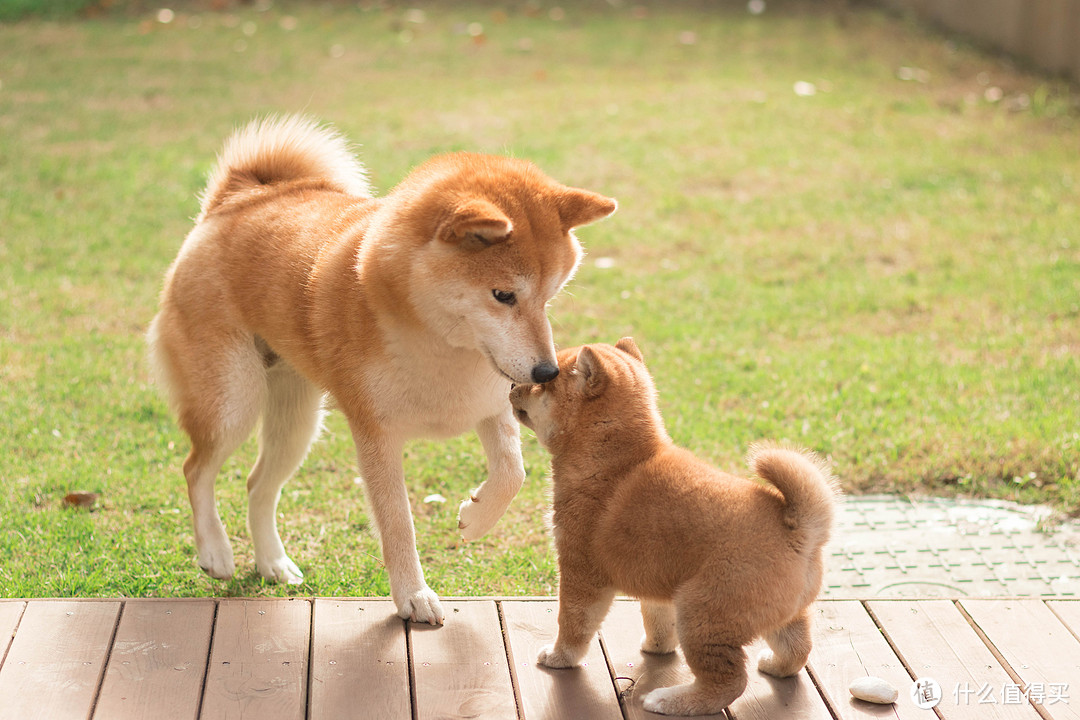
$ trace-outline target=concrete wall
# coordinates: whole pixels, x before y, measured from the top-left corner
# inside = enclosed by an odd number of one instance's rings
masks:
[[[896,9],[913,11],[919,16],[1029,61],[1049,72],[1068,75],[1080,82],[1080,0],[880,0],[885,5]]]

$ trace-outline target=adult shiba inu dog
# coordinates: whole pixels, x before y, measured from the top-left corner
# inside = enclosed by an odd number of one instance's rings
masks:
[[[654,690],[642,700],[646,710],[665,714],[695,715],[719,712],[743,693],[747,680],[744,646],[763,635],[771,648],[759,656],[758,669],[775,676],[792,676],[804,666],[811,648],[809,608],[820,590],[823,573],[822,548],[831,532],[836,494],[833,479],[815,455],[761,444],[750,451],[750,467],[770,486],[722,473],[671,443],[658,410],[654,385],[634,340],[625,337],[615,345],[591,345],[559,352],[559,374],[552,382],[516,386],[510,396],[517,416],[552,454],[553,526],[560,572],[558,638],[540,652],[538,663],[555,668],[572,667],[582,659],[618,590],[640,599],[646,633],[642,643],[644,653],[669,653],[679,644],[696,679],[690,684]]]
[[[402,464],[403,443],[414,436],[450,436],[476,428],[488,458],[488,479],[459,506],[459,525],[466,540],[481,536],[496,523],[525,479],[517,425],[507,398],[512,383],[546,382],[559,373],[545,306],[574,273],[583,253],[571,230],[610,215],[617,206],[611,198],[556,183],[527,161],[465,153],[437,156],[419,167],[385,197],[373,198],[363,170],[338,134],[299,117],[255,121],[228,140],[202,197],[200,214],[166,275],[158,313],[148,332],[152,364],[193,447],[184,464],[200,566],[214,578],[228,578],[235,572],[232,548],[215,506],[214,483],[221,466],[261,420],[258,458],[248,478],[249,524],[259,572],[268,579],[298,584],[303,575],[282,546],[274,519],[281,488],[302,462],[321,425],[324,392],[348,419],[399,615],[418,622],[441,623],[445,613],[421,570]]]

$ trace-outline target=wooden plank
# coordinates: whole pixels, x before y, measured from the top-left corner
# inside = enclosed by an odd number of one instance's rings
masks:
[[[193,719],[198,714],[216,606],[215,600],[125,600],[95,712],[96,717],[115,719],[123,718],[165,720]]]
[[[311,671],[310,716],[313,720],[333,718],[379,718],[385,720],[408,720],[411,716],[411,707],[405,623],[396,615],[396,607],[391,600],[350,600],[316,599],[314,607],[314,635]]]
[[[656,655],[641,653],[640,646],[644,631],[638,602],[630,600],[616,600],[602,626],[600,633],[612,676],[621,692],[626,720],[654,720],[658,715],[644,711],[641,700],[653,689],[692,682],[693,674],[686,665],[680,651],[664,655]],[[697,716],[703,718],[727,718],[726,714]]]
[[[557,635],[557,602],[519,602],[503,601],[501,607],[509,651],[511,670],[519,696],[523,717],[527,720],[550,718],[587,718],[591,720],[619,720],[623,717],[599,639],[595,638],[580,667],[556,670],[539,666],[535,661],[541,647],[554,642]]]
[[[810,673],[835,714],[839,718],[858,720],[869,718],[899,718],[903,720],[924,720],[929,716],[906,698],[913,679],[860,601],[821,601],[814,605],[813,646],[808,664]],[[875,676],[884,679],[896,688],[900,695],[897,702],[891,706],[877,705],[854,699],[848,689],[852,681],[862,676]]]
[[[417,624],[408,625],[411,646],[416,718],[420,720],[431,718],[483,718],[515,720],[517,716],[515,698],[496,604],[492,601],[447,601],[442,602],[446,615],[446,625],[439,627]]]
[[[8,650],[24,610],[26,603],[22,601],[0,601],[0,667],[2,667]]]
[[[119,601],[29,601],[0,672],[0,720],[27,720],[31,718],[46,718],[53,720],[88,717],[98,689],[121,605]]]
[[[306,712],[307,660],[311,618],[311,602],[305,599],[245,600],[224,599],[219,601],[202,707],[202,717],[224,720],[256,717],[262,720],[303,720]]]
[[[945,600],[918,601],[904,600],[884,600],[867,603],[869,608],[901,656],[918,676],[933,678],[942,686],[942,699],[936,709],[947,720],[980,720],[985,717],[1015,720],[1038,720],[1039,715],[1027,701],[1004,704],[1001,692],[1011,679],[953,602]]]
[[[1071,600],[1057,600],[1047,602],[1047,605],[1070,630],[1073,636],[1080,639],[1080,600]]]
[[[1041,696],[1041,702],[1032,702],[1043,716],[1054,720],[1080,718],[1080,643],[1042,600],[1005,600],[963,599],[960,605],[992,646],[995,657],[1007,664],[1006,668],[1014,682]]]

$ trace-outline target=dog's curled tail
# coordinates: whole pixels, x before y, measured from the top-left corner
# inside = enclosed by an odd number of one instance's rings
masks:
[[[235,132],[226,142],[211,173],[207,187],[201,197],[201,220],[235,193],[260,185],[311,178],[324,180],[332,187],[346,193],[369,198],[371,193],[364,169],[350,150],[346,141],[338,132],[303,116],[291,115],[256,120]]]
[[[747,463],[755,474],[771,483],[781,492],[786,505],[785,522],[792,531],[796,543],[806,549],[817,549],[828,541],[833,523],[836,504],[841,496],[837,481],[823,460],[811,452],[782,447],[766,443],[758,443],[751,446]]]

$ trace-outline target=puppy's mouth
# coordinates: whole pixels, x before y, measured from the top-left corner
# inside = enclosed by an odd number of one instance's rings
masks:
[[[514,384],[512,387],[509,399],[514,415],[518,422],[531,429],[530,419],[527,411],[522,406],[520,401],[524,399],[524,395],[527,391],[527,387]]]
[[[530,419],[528,413],[524,409],[518,408],[514,408],[514,414],[518,421],[522,424],[526,426],[531,428]]]

